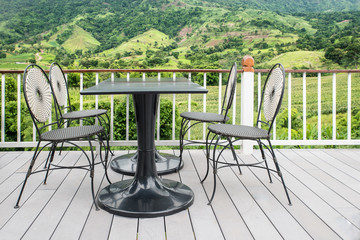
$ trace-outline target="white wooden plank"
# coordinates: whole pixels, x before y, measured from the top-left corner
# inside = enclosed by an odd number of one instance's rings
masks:
[[[119,239],[120,235],[122,239],[138,239],[138,218],[131,218],[119,216],[114,215],[110,233],[109,238],[110,240],[114,240]],[[112,176],[111,180],[113,181],[113,176],[116,177],[114,182],[128,179],[132,179],[134,177],[130,176],[126,176],[112,171]],[[118,156],[125,154],[128,154],[128,152],[115,152],[115,157]],[[130,152],[134,153],[134,150]]]
[[[224,239],[216,218],[213,212],[211,207],[207,205],[208,200],[201,184],[200,183],[199,178],[194,169],[193,163],[189,160],[197,161],[192,156],[194,153],[196,156],[195,150],[193,150],[190,157],[189,151],[183,151],[184,166],[180,173],[181,178],[183,181],[183,183],[190,187],[193,191],[195,195],[194,203],[189,209],[191,219],[196,239],[204,239],[208,240],[213,239],[215,240]],[[211,229],[211,231],[208,230]]]
[[[358,171],[360,171],[360,165],[359,156],[360,152],[356,150],[348,149],[328,149],[324,150],[321,150],[322,152],[331,156],[335,158],[339,161],[357,170]]]
[[[81,184],[72,201],[70,205],[60,221],[51,238],[54,239],[77,239],[80,237],[83,227],[88,216],[90,211],[95,211],[95,207],[93,205],[93,200],[91,192],[91,183],[88,171],[84,180]],[[95,166],[94,181],[94,190],[98,189],[104,174],[104,170],[102,164]],[[84,159],[84,157],[81,158]]]
[[[343,238],[350,235],[356,236],[360,236],[360,230],[353,225],[348,223],[350,222],[347,219],[339,213],[325,201],[315,194],[315,192],[308,187],[305,183],[310,176],[306,174],[298,167],[292,164],[287,161],[280,161],[286,170],[291,172],[291,174],[295,177],[297,181],[291,181],[290,189],[296,189],[295,191],[301,194],[301,200],[317,214],[327,224],[338,234]],[[291,150],[287,151],[283,150],[288,158],[292,158],[293,162],[298,156]],[[292,180],[291,178],[288,179]]]
[[[0,152],[0,169],[7,165],[8,164],[20,155],[19,154],[23,153],[21,152]]]
[[[26,201],[23,205],[1,230],[0,235],[2,239],[20,239],[25,232],[44,207],[55,191],[51,190],[41,190],[35,192],[28,201]]]
[[[19,195],[21,187],[22,187],[22,183],[25,177],[25,173],[15,173],[13,176],[17,178],[20,176],[22,177],[22,181],[18,184],[14,185],[15,190],[1,203],[0,208],[1,215],[0,216],[0,227],[1,227],[11,218],[16,214],[18,210],[13,208],[14,207]],[[22,208],[22,205],[26,203],[26,201],[30,198],[31,200],[31,197],[35,190],[39,189],[39,186],[41,186],[44,178],[44,174],[38,173],[39,174],[34,174],[29,177],[22,196],[20,203],[20,208]],[[23,155],[19,155],[20,158]]]
[[[168,216],[165,217],[166,231],[166,233],[167,239],[176,240],[181,240],[185,239],[189,240],[195,238],[190,219],[189,212],[188,210],[185,210],[178,213]],[[163,178],[181,182],[181,180],[179,176],[179,173],[174,173],[163,176]],[[162,152],[170,154],[175,154],[177,157],[179,154],[179,150],[175,153],[172,151],[160,151]],[[188,160],[186,164],[190,164]],[[196,198],[196,194],[195,192],[195,196]]]
[[[286,169],[282,167],[283,163],[289,160],[281,154],[277,153],[277,158],[285,180],[291,198],[292,204],[290,207],[287,203],[287,199],[282,185],[277,175],[272,173],[273,183],[270,183],[265,169],[252,168],[251,170],[278,199],[294,218],[304,229],[313,239],[340,239],[340,237],[317,215],[298,197],[303,197],[302,188],[298,188],[298,185],[303,186],[300,182],[291,175]],[[259,160],[262,159],[260,151],[256,150],[253,155]],[[291,227],[289,223],[289,229]]]
[[[91,211],[87,219],[81,235],[80,239],[89,240],[108,239],[119,239],[119,236],[124,239],[136,239],[137,231],[137,219],[130,219],[122,217],[116,216],[104,210],[100,209],[100,211]],[[109,177],[112,182],[118,181],[122,175],[113,171],[109,167],[108,172]],[[101,189],[109,184],[105,176],[104,175],[100,189]],[[114,156],[117,156],[128,153],[127,151],[116,151]]]
[[[329,189],[331,189],[332,193],[326,194],[324,199],[335,208],[347,208],[356,207],[360,210],[360,194],[351,189],[344,184],[338,179],[334,178],[333,176],[328,174],[322,170],[321,165],[315,164],[319,161],[310,161],[306,159],[312,159],[322,157],[319,155],[324,155],[325,153],[321,151],[316,151],[313,150],[309,151],[301,151],[301,158],[296,158],[301,161],[296,162],[297,165],[301,167],[305,164],[312,163],[318,168],[314,170],[310,169],[306,172],[321,182]],[[317,191],[317,194],[324,193],[324,192]],[[311,151],[312,155],[309,155]],[[335,194],[337,196],[332,196]]]
[[[25,165],[27,165],[27,169],[29,164],[25,164],[31,159],[31,155],[32,156],[30,152],[23,152],[13,161],[12,161],[8,164],[2,168],[0,170],[0,183],[2,183],[4,181],[22,166]]]
[[[315,149],[310,151],[306,151],[305,153],[314,153],[312,154],[318,153],[320,153],[316,155],[319,156],[313,160],[319,161],[322,163],[322,167],[333,168],[347,175],[351,178],[355,180],[354,182],[360,187],[360,171],[346,164],[345,164],[332,156],[332,155],[324,153],[321,149]]]
[[[245,217],[250,214],[246,221],[250,227],[256,239],[261,238],[266,239],[268,233],[271,233],[270,229],[278,234],[268,238],[275,239],[275,236],[280,236],[285,239],[312,239],[302,227],[293,217],[286,208],[288,204],[287,198],[280,202],[269,190],[266,186],[269,182],[266,170],[262,169],[255,169],[266,178],[259,178],[254,175],[253,168],[242,167],[242,175],[239,174],[237,167],[233,167],[233,173],[235,173],[241,181],[244,187],[250,194],[256,202],[255,204],[260,208],[261,213],[265,214],[267,219],[265,220],[270,221],[272,226],[266,226],[270,224],[265,221],[257,225],[256,223],[259,218],[260,214],[254,216],[249,209],[254,209],[253,205],[243,209],[244,213],[241,214]],[[228,186],[227,190],[232,192],[232,196],[236,199],[238,208],[243,208],[242,204],[245,194],[237,194],[235,190],[241,186]],[[243,163],[251,163],[258,162],[251,155],[238,155]],[[225,151],[223,155],[224,159],[232,159],[232,155],[230,151]],[[260,238],[256,236],[260,234]],[[281,192],[282,196],[285,193]],[[255,228],[260,225],[261,227]],[[264,227],[264,230],[260,230]],[[225,184],[227,187],[228,183]]]
[[[53,172],[51,178],[62,179],[62,180],[57,189],[55,193],[49,201],[46,206],[39,215],[27,231],[23,238],[24,239],[50,239],[51,236],[72,200],[73,197],[77,191],[87,172],[83,170],[77,170],[62,169]],[[76,162],[82,153],[77,152],[67,155],[67,159],[71,160],[68,162]],[[57,176],[56,173],[62,173],[61,175]],[[64,160],[62,163],[66,161]]]
[[[138,235],[138,239],[151,240],[157,240],[166,239],[165,230],[164,217],[158,217],[154,218],[140,218],[139,221]]]
[[[241,235],[243,239],[281,239],[280,235],[278,234],[264,214],[258,207],[254,201],[249,195],[236,177],[229,168],[219,170],[218,175],[221,180],[217,179],[217,186],[216,193],[211,205],[226,239],[238,239]],[[194,160],[195,166],[198,172],[204,173],[206,168],[206,156],[204,151],[192,151],[191,154]],[[211,169],[208,176],[203,185],[207,193],[208,198],[210,199],[213,189],[213,178],[212,169]],[[252,224],[244,221],[247,216],[257,220],[253,229],[254,232],[250,233]],[[230,183],[231,187],[230,189],[225,190],[221,182],[227,182],[223,184]],[[235,196],[230,194],[236,192]],[[238,206],[237,201],[241,201]],[[240,195],[243,198],[239,198]],[[259,226],[263,226],[260,229]]]

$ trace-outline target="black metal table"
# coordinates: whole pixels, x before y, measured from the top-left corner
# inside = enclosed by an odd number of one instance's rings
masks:
[[[157,106],[159,98],[159,94],[184,93],[207,93],[207,90],[199,85],[191,82],[184,78],[178,78],[174,81],[173,79],[162,79],[159,81],[156,79],[147,79],[144,81],[141,79],[131,79],[131,81],[126,81],[126,79],[109,79],[97,85],[81,91],[81,95],[102,95],[125,94],[132,94],[133,98],[136,117],[138,146],[137,157],[137,165],[135,175],[133,179],[113,183],[101,190],[97,198],[99,206],[109,212],[119,215],[131,217],[153,217],[169,215],[183,210],[187,208],[193,203],[194,195],[192,191],[188,186],[176,181],[165,179],[160,179],[156,170],[155,157],[156,150],[154,141],[156,116]]]

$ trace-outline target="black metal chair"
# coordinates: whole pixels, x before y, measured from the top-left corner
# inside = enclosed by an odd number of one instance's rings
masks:
[[[52,87],[55,96],[60,110],[60,118],[66,121],[66,125],[70,126],[72,120],[78,120],[82,119],[86,121],[92,118],[97,118],[101,126],[105,128],[107,135],[106,134],[107,146],[107,150],[113,154],[110,149],[109,143],[110,131],[110,122],[108,114],[106,109],[95,109],[87,110],[75,111],[71,104],[69,95],[67,82],[64,73],[62,69],[58,63],[55,62],[51,64],[49,74],[50,83]]]
[[[229,74],[224,96],[222,104],[221,112],[220,114],[207,112],[184,112],[179,115],[183,118],[182,119],[180,133],[180,161],[182,161],[182,155],[185,145],[194,144],[206,144],[202,141],[191,140],[187,140],[187,143],[184,143],[184,138],[186,133],[194,126],[201,123],[226,123],[229,119],[228,112],[231,107],[236,87],[237,77],[237,65],[238,64],[234,63],[231,69]],[[190,121],[194,121],[195,122],[190,124]]]
[[[285,86],[285,71],[282,65],[278,63],[273,66],[268,75],[264,85],[258,112],[257,122],[255,127],[242,125],[220,124],[215,124],[208,127],[207,143],[206,147],[207,165],[207,171],[205,176],[201,182],[203,182],[208,176],[210,161],[212,161],[214,180],[214,186],[212,195],[209,201],[209,205],[214,197],[216,188],[217,169],[228,166],[243,166],[263,168],[267,170],[270,181],[271,183],[272,180],[270,172],[276,172],[279,176],[282,182],[289,203],[291,206],[291,201],[285,184],[281,170],[276,158],[275,152],[272,147],[270,138],[274,121],[281,105]],[[235,152],[233,145],[237,140],[253,140],[257,142],[261,151],[263,161],[252,163],[239,163],[238,158]],[[230,148],[235,162],[221,161],[219,159],[224,150]],[[269,168],[264,150],[264,148],[268,149],[273,160],[274,161],[275,169]],[[261,123],[266,125],[268,129],[263,129],[257,126]],[[225,138],[227,142],[225,145],[220,144],[220,140]],[[212,159],[210,156],[211,146],[213,146]],[[268,145],[264,142],[261,140],[266,140]],[[217,149],[220,145],[222,149]],[[262,120],[262,114],[265,121]],[[223,164],[219,166],[218,164]]]
[[[97,210],[98,208],[95,201],[94,184],[94,169],[95,165],[100,163],[104,166],[107,179],[110,183],[107,173],[107,150],[103,160],[101,148],[106,147],[103,140],[106,134],[104,128],[98,125],[93,125],[72,127],[62,128],[63,125],[59,116],[59,112],[57,100],[52,93],[52,89],[46,74],[37,64],[31,64],[24,70],[23,81],[23,89],[25,101],[37,132],[38,142],[18,198],[15,208],[19,208],[19,203],[27,181],[30,175],[40,172],[46,172],[44,182],[45,185],[50,170],[54,170],[67,168],[73,168],[82,169],[90,171],[92,197]],[[53,164],[53,158],[58,144],[63,142],[67,143],[71,146],[75,146],[81,150],[87,158],[88,164],[80,166],[62,166]],[[41,152],[45,147],[49,147],[50,151],[47,157],[45,169],[37,170],[33,171],[33,167],[36,160]],[[95,155],[93,150],[92,141],[98,141],[100,145],[100,161],[95,162]],[[81,140],[88,141],[91,153],[91,157],[75,142]],[[56,118],[55,122],[49,119],[53,110],[55,108]],[[53,130],[48,130],[48,126],[52,126]],[[52,101],[54,104],[54,108],[52,106]]]

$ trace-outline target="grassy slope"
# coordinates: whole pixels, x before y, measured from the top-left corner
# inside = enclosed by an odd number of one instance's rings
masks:
[[[67,40],[63,43],[63,47],[68,50],[72,52],[76,50],[87,50],[95,48],[96,46],[100,45],[100,42],[95,39],[92,35],[76,25],[75,24],[73,33],[68,40]]]
[[[324,53],[319,51],[296,51],[294,52],[287,52],[275,57],[271,60],[265,63],[265,64],[270,65],[272,65],[278,62],[283,64],[285,68],[291,69],[294,68],[298,68],[305,67],[313,69],[318,69],[322,68],[322,63],[320,59],[324,57]]]
[[[130,52],[131,51],[142,51],[144,55],[147,49],[148,50],[157,50],[159,46],[160,47],[163,46],[167,46],[174,42],[174,41],[170,39],[167,35],[155,29],[152,29],[131,39],[127,42],[122,44],[116,48],[104,51],[103,53],[108,56],[108,55],[112,56],[118,53],[122,54],[126,51]],[[157,42],[157,46],[155,46],[156,44]]]

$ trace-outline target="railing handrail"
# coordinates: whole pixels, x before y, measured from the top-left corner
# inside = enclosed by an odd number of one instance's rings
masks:
[[[64,69],[63,71],[66,73],[87,73],[106,72],[110,73],[115,72],[120,72],[124,73],[131,72],[139,72],[143,73],[152,72],[180,72],[185,73],[183,72],[190,73],[225,73],[229,72],[229,69]],[[324,70],[318,69],[320,70],[312,69],[284,69],[288,73],[360,73],[360,69],[344,69]],[[24,70],[0,70],[0,74],[22,74]],[[267,73],[270,69],[254,69],[254,73]],[[239,69],[238,72],[239,73],[243,72],[243,69]],[[46,73],[50,70],[45,70]]]

